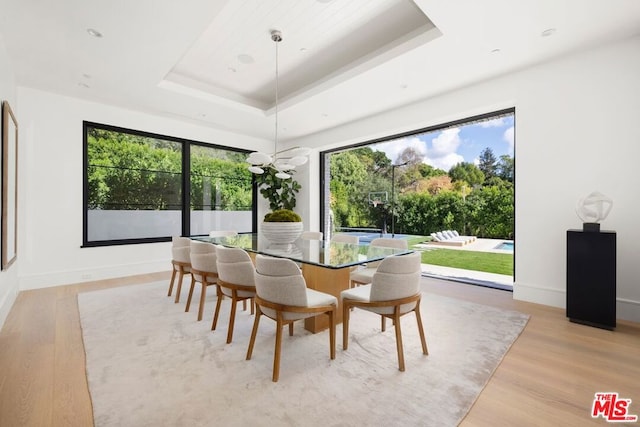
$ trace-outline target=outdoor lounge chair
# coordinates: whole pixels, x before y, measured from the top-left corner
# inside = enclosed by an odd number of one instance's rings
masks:
[[[438,244],[446,245],[451,246],[463,246],[473,241],[469,239],[468,236],[453,236],[452,234],[441,232],[437,232],[435,233],[431,233],[431,238],[432,236],[434,242]]]
[[[472,242],[477,240],[477,237],[475,236],[460,236],[457,230],[449,230],[453,235],[454,237],[458,237],[466,239]]]

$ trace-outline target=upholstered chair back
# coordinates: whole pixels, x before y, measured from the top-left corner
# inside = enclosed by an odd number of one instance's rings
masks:
[[[267,301],[279,304],[304,307],[308,306],[306,284],[299,267],[292,261],[288,259],[268,257],[259,255],[256,258],[255,282],[256,293],[259,297]],[[275,311],[265,307],[262,312],[271,317],[275,316]]]
[[[240,248],[231,248],[222,246],[218,246],[216,249],[218,276],[220,280],[226,282],[237,285],[249,286],[254,287],[255,285],[254,277],[255,269],[251,259],[247,252]],[[222,290],[226,295],[231,295],[230,291],[223,287]]]
[[[214,230],[209,233],[209,237],[232,237],[238,235],[237,231],[233,230]]]
[[[172,260],[183,263],[190,264],[190,249],[191,239],[184,237],[174,236],[172,239]]]
[[[355,235],[343,234],[336,234],[331,237],[331,241],[334,242],[346,243],[355,244],[359,244],[359,236]]]
[[[408,249],[408,244],[407,240],[403,239],[383,238],[376,238],[371,241],[370,246],[375,249],[377,247],[384,247],[398,249]],[[367,268],[377,268],[381,261],[374,262],[367,263]]]
[[[370,296],[370,301],[383,301],[396,300],[415,295],[420,291],[421,265],[421,252],[415,252],[407,255],[395,256],[387,257],[381,261],[373,278]],[[371,310],[381,314],[388,314],[393,313],[393,307],[384,307],[378,308],[372,307]],[[411,310],[415,307],[415,302],[401,305],[400,313],[405,313]]]
[[[191,266],[193,270],[211,273],[217,273],[217,265],[216,246],[210,243],[197,241],[192,241],[190,251]],[[201,275],[192,271],[195,280],[201,283],[203,279]]]

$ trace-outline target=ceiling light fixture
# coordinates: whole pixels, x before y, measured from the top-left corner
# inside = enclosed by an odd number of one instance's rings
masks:
[[[274,150],[272,155],[260,152],[252,152],[248,157],[246,161],[250,164],[249,171],[256,174],[263,174],[266,169],[274,169],[276,172],[275,176],[281,179],[286,179],[290,178],[296,166],[304,165],[308,160],[310,149],[301,147],[294,147],[278,151],[278,95],[279,84],[278,51],[278,45],[282,40],[282,35],[280,31],[276,30],[271,30],[271,39],[275,42],[276,50],[276,66],[275,115],[275,127]]]

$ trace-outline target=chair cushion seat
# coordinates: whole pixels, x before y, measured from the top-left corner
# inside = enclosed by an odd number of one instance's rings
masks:
[[[337,306],[337,298],[332,295],[307,288],[306,290],[307,296],[307,307],[314,307],[334,305]],[[299,320],[317,316],[318,313],[287,312],[285,312],[282,313],[283,319],[288,320]],[[265,307],[262,308],[263,313],[270,317],[275,318],[276,314],[275,310]]]
[[[368,285],[360,286],[345,290],[341,292],[341,299],[349,299],[362,302],[370,302],[370,297],[371,289],[372,285],[370,284]]]
[[[371,302],[370,297],[372,286],[373,285],[369,284],[367,285],[355,287],[341,292],[341,299],[348,299],[360,302]],[[373,312],[379,314],[391,314],[395,311],[393,306],[387,307],[373,307],[361,306],[360,309]],[[411,303],[407,304],[400,305],[400,313],[405,313],[411,311],[415,307],[416,303]]]
[[[354,271],[350,273],[350,280],[355,281],[361,283],[371,283],[373,279],[373,275],[375,274],[377,268],[363,268]]]
[[[256,295],[255,291],[251,291],[239,290],[237,292],[237,296],[240,298],[251,298],[255,296]],[[232,295],[232,290],[228,288],[220,286],[221,290],[223,294],[229,297],[233,296]]]
[[[322,292],[317,291],[312,289],[307,289],[307,302],[309,307],[313,307],[331,305],[337,305],[337,299],[335,296]]]

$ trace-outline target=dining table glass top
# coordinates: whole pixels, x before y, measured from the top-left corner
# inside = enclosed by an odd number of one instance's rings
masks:
[[[298,239],[295,243],[283,245],[271,243],[259,233],[243,233],[235,236],[227,237],[190,236],[192,239],[230,247],[239,247],[249,252],[290,259],[297,262],[315,265],[326,268],[337,269],[344,268],[381,260],[388,256],[408,254],[413,250],[382,247],[329,241]]]

